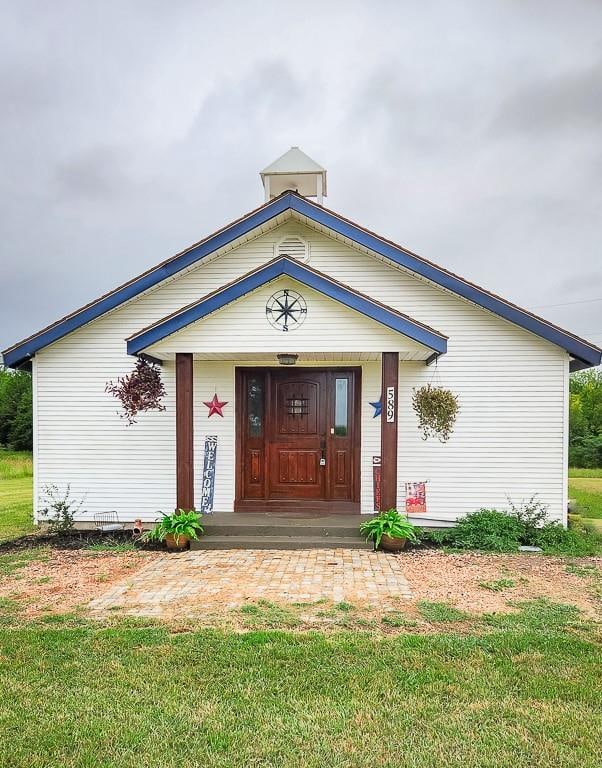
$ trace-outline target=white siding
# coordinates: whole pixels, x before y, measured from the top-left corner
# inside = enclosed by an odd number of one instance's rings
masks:
[[[168,361],[162,369],[167,392],[166,412],[142,414],[137,425],[129,427],[116,415],[116,402],[104,392],[105,382],[129,371],[133,362],[126,352],[124,338],[273,258],[274,243],[290,232],[302,235],[311,245],[311,266],[449,336],[448,354],[440,359],[437,371],[416,361],[400,364],[400,426],[399,465],[400,500],[405,480],[427,480],[429,516],[448,521],[479,506],[504,506],[506,493],[516,500],[538,493],[556,519],[563,519],[566,495],[566,427],[568,359],[564,351],[428,283],[292,220],[212,261],[172,279],[38,353],[34,365],[37,489],[51,482],[63,487],[70,482],[74,497],[85,497],[88,514],[114,508],[126,519],[154,519],[157,510],[174,508],[175,496],[174,366]],[[231,510],[234,493],[234,360],[195,364],[195,440],[197,481],[201,471],[204,434],[220,434],[215,508]],[[307,316],[311,342],[299,334],[297,344],[323,351],[375,352],[389,339],[389,331],[303,288],[303,292],[327,321],[314,328]],[[195,337],[195,325],[180,335],[209,351],[267,349],[279,352],[282,336],[265,324],[255,325],[243,308],[263,299],[261,291],[197,324],[204,334]],[[448,444],[421,440],[410,404],[412,388],[435,377],[458,394],[461,408],[456,429]],[[371,511],[372,484],[371,456],[379,453],[379,419],[373,419],[369,400],[379,399],[380,365],[366,361],[363,365],[362,420],[362,510]],[[223,418],[208,419],[202,401],[215,392],[230,403]],[[220,325],[220,315],[238,320],[232,325]],[[289,335],[289,346],[294,350],[295,334]]]

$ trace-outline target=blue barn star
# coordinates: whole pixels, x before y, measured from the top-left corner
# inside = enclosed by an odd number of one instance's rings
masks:
[[[369,403],[375,410],[373,417],[374,418],[381,416],[382,410],[382,403],[380,398],[379,401]]]

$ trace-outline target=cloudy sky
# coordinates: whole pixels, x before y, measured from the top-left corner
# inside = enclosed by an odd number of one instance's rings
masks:
[[[432,260],[602,345],[602,2],[598,0],[391,0],[310,2],[153,0],[52,0],[2,0],[0,8],[0,350],[194,242],[263,201],[258,171],[294,144],[329,169],[328,206]]]

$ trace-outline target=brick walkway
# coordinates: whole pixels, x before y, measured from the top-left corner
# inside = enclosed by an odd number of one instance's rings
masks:
[[[106,593],[89,604],[91,610],[98,612],[119,608],[130,614],[159,616],[168,614],[176,601],[179,612],[188,604],[194,613],[204,606],[208,609],[232,608],[248,602],[263,599],[272,602],[313,602],[324,599],[335,602],[347,601],[356,604],[384,605],[393,598],[411,598],[409,586],[401,567],[402,559],[394,556],[359,550],[322,550],[292,551],[258,550],[200,551],[160,556],[133,576],[115,585]]]

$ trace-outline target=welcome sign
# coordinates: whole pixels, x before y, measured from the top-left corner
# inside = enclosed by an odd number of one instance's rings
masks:
[[[211,514],[213,511],[215,478],[216,458],[217,445],[218,439],[217,435],[207,435],[205,439],[204,461],[200,510],[201,514]]]

